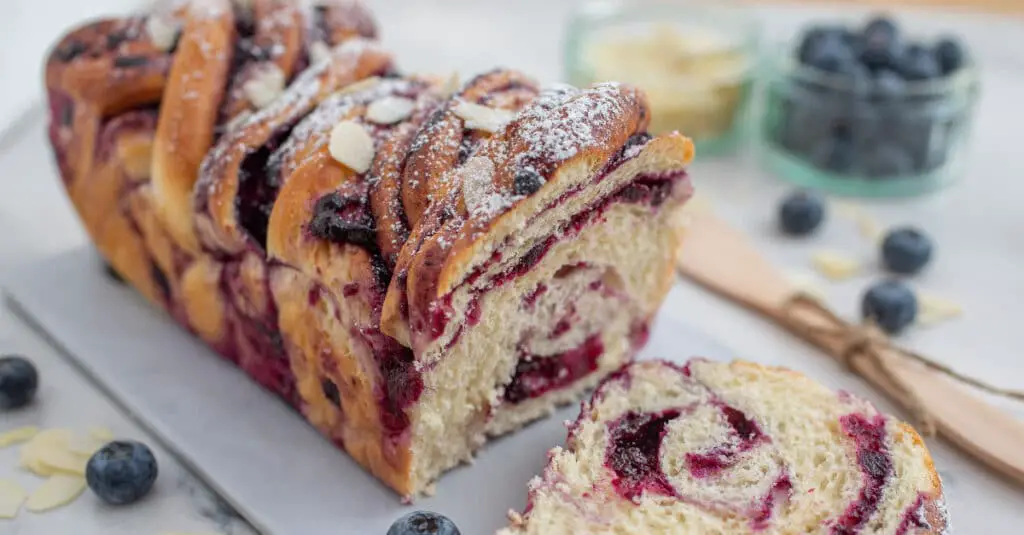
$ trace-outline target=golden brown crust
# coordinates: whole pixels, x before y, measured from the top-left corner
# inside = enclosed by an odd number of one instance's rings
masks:
[[[409,495],[428,482],[414,480],[410,414],[423,386],[409,337],[406,311],[411,303],[420,313],[467,274],[480,239],[501,224],[500,213],[478,218],[463,196],[462,168],[470,157],[489,157],[501,167],[492,179],[496,192],[518,198],[508,209],[522,211],[533,191],[518,191],[515,171],[524,164],[559,185],[558,169],[589,161],[591,175],[617,155],[628,138],[646,126],[646,104],[636,91],[615,85],[578,93],[559,90],[547,101],[537,101],[539,90],[531,79],[515,71],[497,70],[475,77],[452,95],[443,94],[436,79],[395,76],[391,57],[373,42],[354,38],[376,34],[366,11],[349,1],[323,2],[311,11],[300,10],[294,0],[254,0],[250,12],[226,0],[191,2],[166,16],[181,27],[173,43],[149,38],[151,18],[100,21],[68,34],[46,65],[52,115],[51,139],[70,195],[98,249],[133,285],[260,383],[297,406],[313,424],[393,489]],[[578,118],[589,140],[570,156],[547,159],[532,136],[556,136],[560,106],[596,106],[597,118]],[[327,141],[339,120],[357,122],[371,138],[375,153],[368,172],[360,173],[332,157]],[[539,113],[490,130],[467,125],[463,102],[514,113],[538,105]],[[259,71],[279,72],[291,88],[262,107],[250,93]],[[387,97],[411,100],[411,112],[391,122],[368,116],[368,108]],[[106,44],[112,31],[125,34]],[[665,285],[672,280],[667,263]]]

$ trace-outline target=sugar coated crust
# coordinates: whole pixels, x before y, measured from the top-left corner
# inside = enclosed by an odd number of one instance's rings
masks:
[[[51,50],[45,68],[50,114],[49,141],[66,190],[95,246],[116,273],[196,336],[282,398],[369,471],[404,497],[418,496],[444,471],[469,460],[488,438],[509,432],[573,400],[634,355],[646,340],[648,325],[673,281],[672,260],[680,244],[679,209],[692,192],[685,168],[694,154],[691,141],[678,133],[650,137],[647,98],[636,88],[610,82],[586,88],[540,87],[524,73],[499,68],[462,81],[403,73],[377,39],[375,21],[359,3],[347,0],[184,0],[140,16],[92,21],[67,33]]]
[[[950,525],[940,480],[921,437],[908,425],[878,411],[870,404],[846,392],[835,393],[795,371],[740,361],[725,364],[697,358],[682,366],[660,360],[631,363],[606,378],[582,407],[580,417],[571,424],[566,446],[553,449],[543,475],[531,481],[526,511],[510,513],[511,525],[498,535],[643,533],[648,534],[848,534],[917,535],[948,533]]]

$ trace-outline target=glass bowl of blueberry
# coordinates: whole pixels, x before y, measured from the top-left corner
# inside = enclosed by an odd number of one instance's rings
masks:
[[[956,37],[918,38],[905,33],[893,18],[877,15],[862,24],[815,25],[805,29],[796,44],[785,46],[771,63],[772,71],[765,79],[765,110],[760,127],[763,160],[770,170],[802,186],[825,190],[836,194],[869,197],[892,197],[918,195],[940,188],[962,175],[966,144],[979,91],[977,68],[964,45]]]

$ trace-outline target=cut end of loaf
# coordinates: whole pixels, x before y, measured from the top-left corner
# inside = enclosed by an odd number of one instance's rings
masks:
[[[835,393],[794,372],[742,362],[727,364],[698,359],[681,366],[656,360],[628,365],[603,381],[570,429],[566,447],[552,449],[545,473],[530,484],[527,510],[511,517],[511,526],[500,535],[603,533],[693,534],[796,533],[925,535],[948,532],[942,490],[927,450],[913,429],[847,393]]]

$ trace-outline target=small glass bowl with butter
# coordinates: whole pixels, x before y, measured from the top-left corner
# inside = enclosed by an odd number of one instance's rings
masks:
[[[639,86],[648,96],[652,114],[650,131],[655,134],[677,130],[693,139],[701,155],[730,153],[741,143],[747,130],[745,118],[754,80],[755,57],[760,31],[756,22],[725,2],[717,3],[680,0],[586,1],[573,15],[565,47],[565,65],[568,81],[578,87],[606,81],[617,81]]]

